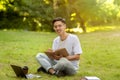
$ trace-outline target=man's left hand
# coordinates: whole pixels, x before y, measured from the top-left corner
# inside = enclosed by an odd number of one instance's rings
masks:
[[[54,59],[58,60],[64,56],[61,55],[57,56],[59,55],[54,55]]]

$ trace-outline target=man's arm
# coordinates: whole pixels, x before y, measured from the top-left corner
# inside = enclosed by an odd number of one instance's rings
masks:
[[[80,58],[80,54],[74,54],[76,55],[67,56],[66,58],[71,61],[74,60],[79,60]]]

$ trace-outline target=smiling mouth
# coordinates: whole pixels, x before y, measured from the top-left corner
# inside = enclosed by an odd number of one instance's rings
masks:
[[[57,29],[57,33],[60,33],[62,31],[58,30]]]

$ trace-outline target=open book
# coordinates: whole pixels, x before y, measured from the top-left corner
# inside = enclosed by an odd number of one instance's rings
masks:
[[[60,48],[62,49],[59,49],[53,52],[46,52],[48,51],[44,52],[48,55],[47,56],[51,57],[55,55],[60,56],[60,55],[64,57],[68,56],[69,55],[66,49],[64,48]]]
[[[81,80],[99,80],[101,79],[95,76],[86,76],[80,79]]]
[[[59,49],[55,51],[55,55],[60,56],[61,54],[64,58],[65,57],[69,55],[66,49],[64,48],[60,48],[62,49]]]

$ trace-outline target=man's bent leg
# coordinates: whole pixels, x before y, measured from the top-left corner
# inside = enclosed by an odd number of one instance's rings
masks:
[[[52,68],[52,66],[56,64],[57,63],[53,60],[49,58],[48,57],[48,56],[43,53],[38,53],[40,54],[37,54],[36,58],[37,60],[44,69],[48,72],[48,70]]]
[[[65,58],[61,58],[54,67],[55,70],[59,70],[62,71],[67,75],[72,75],[76,73],[76,71],[74,67],[70,61]]]

